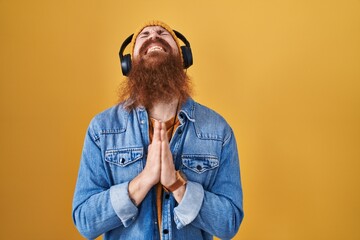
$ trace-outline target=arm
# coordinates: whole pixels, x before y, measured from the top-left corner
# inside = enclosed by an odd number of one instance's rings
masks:
[[[223,145],[219,168],[214,185],[209,189],[205,191],[200,183],[188,182],[185,193],[181,202],[174,210],[175,214],[175,221],[178,228],[182,228],[188,224],[190,224],[220,238],[232,238],[237,232],[242,221],[243,217],[242,192],[240,177],[239,162],[235,138],[232,132]]]
[[[93,132],[90,126],[86,136],[79,170],[78,178],[75,190],[73,202],[73,220],[80,233],[87,238],[94,238],[112,229],[122,226],[126,227],[132,223],[136,217],[138,210],[134,204],[130,200],[127,189],[128,187],[128,182],[123,183],[118,185],[110,186],[99,145],[99,140]]]
[[[85,140],[77,184],[76,186],[73,204],[73,217],[75,224],[82,235],[88,238],[94,238],[108,231],[121,226],[127,227],[136,219],[138,212],[137,206],[141,203],[147,194],[154,185],[159,182],[160,176],[160,158],[161,148],[160,131],[161,127],[159,123],[155,123],[153,143],[149,147],[147,162],[144,170],[136,177],[131,181],[112,186],[107,178],[107,173],[103,161],[99,144],[99,138],[95,135],[90,127],[87,133]]]

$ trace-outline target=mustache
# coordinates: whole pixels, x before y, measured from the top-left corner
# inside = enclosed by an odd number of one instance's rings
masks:
[[[158,44],[166,50],[172,49],[171,48],[171,47],[169,43],[163,39],[161,38],[156,37],[155,39],[152,38],[144,42],[140,49],[139,50],[140,53],[145,53],[145,52],[150,45],[154,43],[156,43]]]

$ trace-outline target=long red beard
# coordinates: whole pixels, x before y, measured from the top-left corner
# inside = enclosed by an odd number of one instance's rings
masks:
[[[154,52],[146,61],[142,58],[138,61],[133,63],[133,65],[127,80],[120,85],[119,94],[119,101],[126,101],[125,107],[128,109],[132,109],[138,106],[143,106],[150,109],[156,102],[169,102],[178,98],[180,104],[184,103],[191,93],[190,79],[184,71],[182,65],[181,59],[179,57],[172,54],[166,55],[162,53],[158,53]]]

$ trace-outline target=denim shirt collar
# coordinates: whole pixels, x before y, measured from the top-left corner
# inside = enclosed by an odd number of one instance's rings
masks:
[[[195,122],[195,103],[193,99],[192,98],[188,98],[184,104],[183,104],[179,113],[179,117],[180,121],[182,121],[184,117],[183,118],[183,114],[189,121]]]
[[[189,121],[194,122],[195,122],[195,101],[191,98],[189,97],[181,107],[181,109],[179,112],[178,117],[181,123],[183,123],[185,116]],[[140,106],[136,108],[136,111],[137,113],[145,111],[146,113],[146,111],[145,107],[141,106]]]

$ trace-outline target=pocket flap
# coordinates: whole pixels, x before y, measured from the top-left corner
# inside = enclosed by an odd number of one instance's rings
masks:
[[[105,153],[105,161],[115,164],[119,166],[124,167],[142,158],[143,156],[143,148],[126,148],[124,149],[119,149],[107,150]]]
[[[193,155],[182,155],[182,163],[188,168],[197,173],[202,173],[208,170],[213,169],[219,166],[219,161],[217,157],[212,155],[197,155],[191,154]]]

